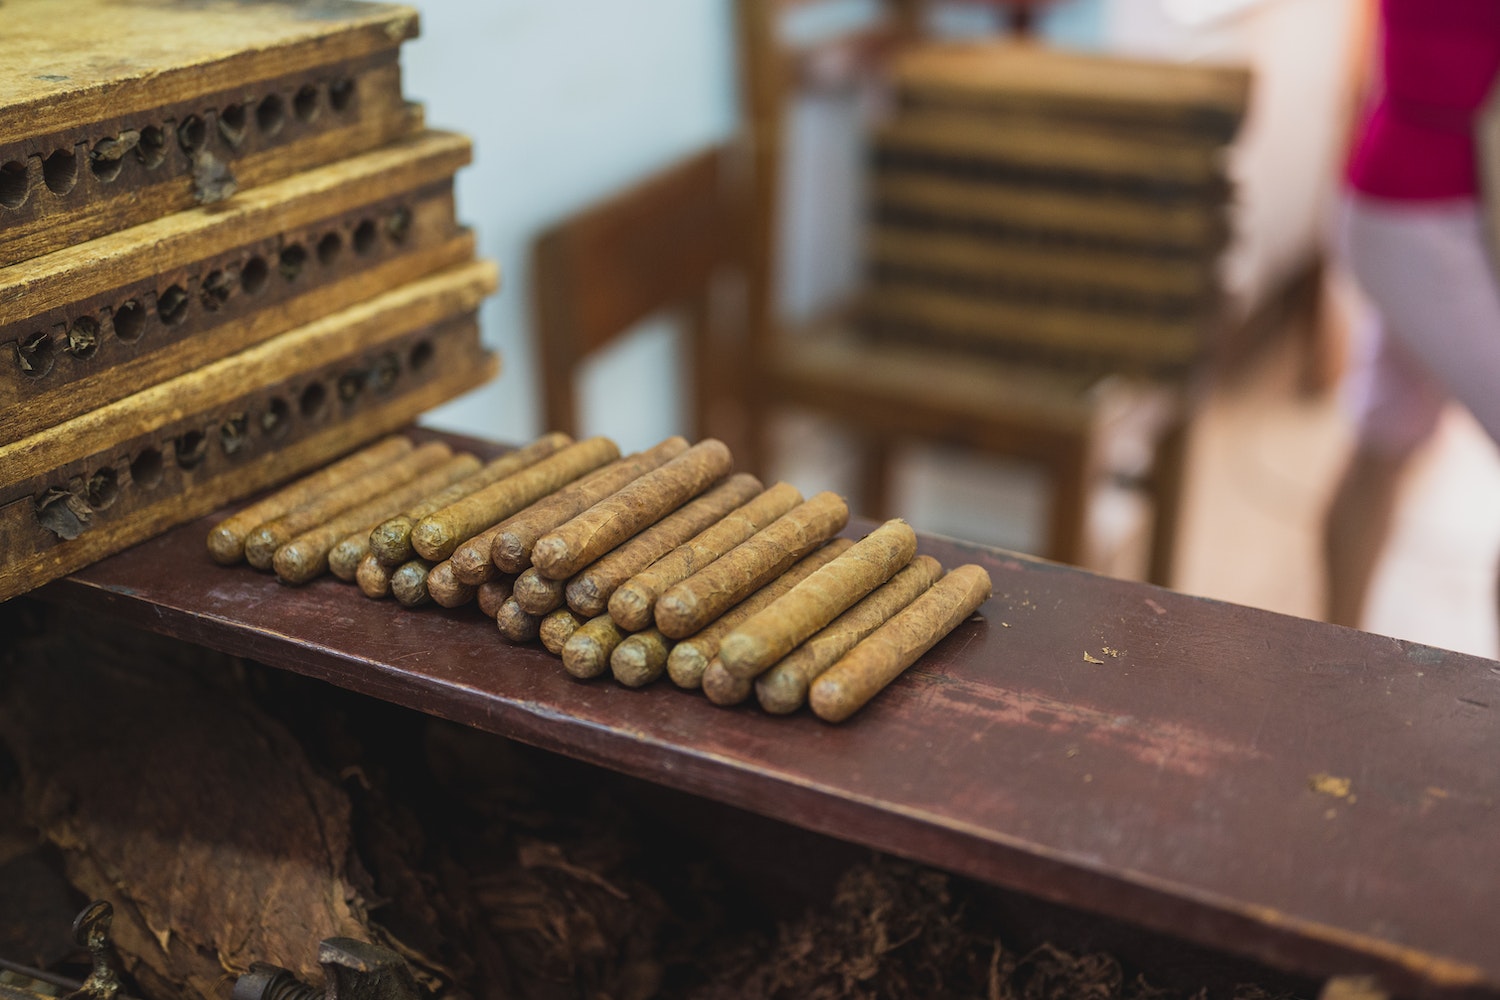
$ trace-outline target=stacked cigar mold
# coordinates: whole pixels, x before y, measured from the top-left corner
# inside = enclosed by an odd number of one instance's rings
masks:
[[[418,29],[411,8],[350,2],[308,10],[297,4],[123,4],[110,0],[5,0],[0,35],[0,601],[406,426],[417,415],[486,381],[499,365],[478,339],[477,309],[498,284],[494,266],[474,259],[474,236],[456,220],[452,177],[471,157],[466,137],[424,130],[422,109],[403,97],[398,50]]]
[[[206,541],[212,559],[227,566],[244,560],[294,586],[331,572],[375,600],[390,597],[410,608],[432,602],[450,609],[475,603],[510,643],[540,642],[574,678],[612,677],[635,688],[666,677],[724,707],[755,697],[766,711],[785,715],[807,704],[824,720],[841,721],[856,711],[991,595],[986,570],[971,564],[946,572],[933,557],[916,555],[916,533],[902,520],[890,520],[857,542],[838,537],[850,519],[847,503],[831,491],[806,498],[785,482],[767,488],[753,475],[732,472],[730,449],[712,437],[693,445],[679,436],[628,456],[604,436],[576,442],[555,432],[487,463],[438,441],[417,445],[401,435],[384,439],[278,491],[214,525]]]

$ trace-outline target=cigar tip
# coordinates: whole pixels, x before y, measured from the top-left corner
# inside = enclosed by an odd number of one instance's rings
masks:
[[[214,561],[223,565],[231,565],[240,561],[244,556],[243,539],[235,532],[223,525],[219,525],[210,530],[207,540],[207,546],[210,556]]]

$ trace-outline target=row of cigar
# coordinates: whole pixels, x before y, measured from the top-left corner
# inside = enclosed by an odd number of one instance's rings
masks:
[[[840,721],[851,715],[990,597],[991,581],[982,566],[966,565],[945,574],[937,559],[916,555],[916,535],[906,521],[890,520],[858,541],[837,537],[849,520],[847,503],[831,491],[807,499],[785,482],[766,488],[754,475],[733,472],[729,448],[714,438],[691,445],[679,436],[626,456],[605,436],[581,441],[554,432],[485,464],[438,441],[417,445],[403,436],[386,438],[245,508],[214,526],[207,541],[211,558],[225,566],[244,560],[294,586],[330,572],[375,599],[391,596],[409,608],[432,602],[451,609],[475,602],[511,643],[541,642],[575,678],[613,677],[634,688],[664,676],[727,707],[755,696],[766,711],[785,715],[807,704],[824,720]]]

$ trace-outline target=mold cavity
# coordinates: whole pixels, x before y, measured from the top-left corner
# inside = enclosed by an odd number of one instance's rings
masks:
[[[305,387],[299,398],[299,407],[302,417],[311,420],[319,419],[325,412],[327,407],[327,391],[321,382],[312,382]]]
[[[46,375],[52,368],[55,361],[55,346],[49,331],[38,331],[26,339],[17,341],[15,345],[17,362],[23,373],[30,377],[40,377]]]
[[[346,404],[352,403],[360,394],[363,389],[366,378],[365,373],[358,371],[349,371],[340,376],[337,382],[337,389],[340,400]]]
[[[373,389],[378,392],[389,391],[394,385],[400,373],[400,362],[394,353],[387,352],[380,356],[370,374],[370,382]]]
[[[392,241],[399,244],[404,242],[409,233],[412,219],[410,211],[403,207],[394,211],[385,221],[386,234]]]
[[[64,195],[76,185],[78,171],[77,157],[69,149],[58,149],[45,159],[42,166],[44,181],[49,190],[58,195]]]
[[[352,242],[355,252],[363,256],[369,253],[374,249],[377,234],[375,223],[370,220],[364,220],[355,228],[352,238]]]
[[[285,122],[285,112],[284,103],[278,94],[269,94],[260,101],[256,108],[255,116],[258,128],[267,135],[274,135],[281,130]]]
[[[21,207],[25,202],[29,194],[29,183],[25,163],[18,161],[9,161],[0,166],[0,205],[13,209]]]
[[[220,133],[231,146],[237,147],[243,141],[248,120],[248,114],[244,104],[235,103],[227,106],[220,110],[217,117],[217,122]]]
[[[425,369],[433,360],[435,353],[434,345],[430,341],[422,340],[412,347],[409,357],[409,365],[414,372],[419,372]]]
[[[161,483],[163,476],[163,458],[160,449],[148,447],[135,457],[130,463],[131,479],[134,484],[147,488],[153,488]]]
[[[299,243],[292,243],[282,249],[279,256],[278,265],[278,272],[288,281],[292,281],[299,275],[307,259],[307,253],[304,247]]]
[[[187,432],[176,439],[174,443],[174,455],[177,465],[184,470],[188,470],[200,465],[205,456],[207,448],[207,439],[202,432],[194,430]]]
[[[179,125],[177,138],[182,149],[190,156],[202,149],[205,144],[207,135],[206,126],[202,118],[196,115],[189,115]]]
[[[162,163],[165,157],[166,139],[163,129],[157,126],[148,126],[141,129],[139,142],[136,148],[136,154],[138,158],[147,169],[154,169]]]
[[[264,285],[268,276],[268,266],[264,258],[257,255],[252,257],[243,264],[240,273],[241,288],[248,294],[253,294],[259,291]]]
[[[319,109],[317,88],[311,84],[306,84],[297,91],[293,99],[293,112],[297,119],[303,122],[310,122],[316,118]]]
[[[74,320],[68,331],[66,349],[71,354],[79,358],[87,358],[95,352],[99,343],[99,322],[90,316],[81,316]]]
[[[113,468],[104,468],[96,471],[89,478],[86,485],[85,500],[89,507],[97,511],[105,510],[118,499],[119,491],[117,476]]]
[[[137,300],[131,299],[118,306],[113,315],[115,335],[122,341],[130,342],[139,338],[143,332],[146,315],[145,307]]]
[[[355,81],[351,78],[343,78],[333,82],[329,88],[329,98],[330,104],[335,111],[343,112],[351,105],[355,92]]]
[[[283,437],[289,429],[291,416],[290,406],[282,399],[277,397],[271,399],[265,412],[260,415],[259,421],[261,433],[274,440]]]
[[[89,155],[90,170],[103,183],[112,182],[117,178],[123,166],[124,156],[129,147],[124,145],[119,138],[105,138],[96,143]]]
[[[335,261],[342,250],[343,244],[342,237],[336,232],[331,232],[321,237],[316,246],[316,252],[320,263],[326,266],[331,264]]]
[[[226,456],[234,456],[243,449],[248,442],[248,417],[241,412],[228,417],[219,429],[219,435],[221,447]]]
[[[216,269],[208,274],[203,280],[200,287],[200,299],[205,309],[211,312],[216,311],[230,298],[232,287],[232,280],[224,271]]]
[[[158,295],[157,306],[157,311],[163,323],[170,326],[179,323],[185,318],[188,301],[188,296],[186,292],[181,286],[174,284]]]

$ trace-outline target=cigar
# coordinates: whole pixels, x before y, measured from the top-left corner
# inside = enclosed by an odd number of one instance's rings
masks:
[[[523,611],[536,615],[544,615],[565,604],[566,580],[553,580],[541,575],[535,567],[531,567],[516,577],[514,587],[514,598]]]
[[[919,555],[888,581],[847,610],[757,678],[755,682],[756,696],[763,709],[774,714],[787,714],[795,711],[805,703],[811,683],[846,652],[930,587],[942,574],[942,567],[935,558]]]
[[[538,629],[541,642],[549,652],[560,656],[567,641],[587,619],[578,615],[570,608],[562,606],[541,617]]]
[[[302,533],[323,524],[344,511],[374,496],[385,492],[441,464],[451,457],[451,448],[442,442],[430,442],[408,452],[391,462],[329,487],[300,506],[255,528],[246,536],[244,550],[246,560],[257,569],[271,569],[276,549]]]
[[[554,580],[568,578],[647,527],[657,522],[728,473],[733,460],[723,442],[710,438],[698,443],[660,467],[650,471],[537,540],[532,552],[532,565]]]
[[[538,616],[523,611],[512,597],[502,604],[496,615],[496,623],[502,637],[513,643],[524,643],[538,638],[540,620]]]
[[[570,445],[527,467],[419,520],[412,530],[411,541],[414,548],[422,557],[435,562],[451,556],[457,546],[551,492],[589,472],[619,457],[618,447],[607,438],[596,437]]]
[[[592,617],[605,612],[611,596],[620,585],[671,551],[722,519],[762,490],[761,482],[750,474],[742,473],[731,477],[644,530],[580,571],[567,582],[567,601],[579,613]]]
[[[801,493],[787,483],[778,483],[632,577],[616,589],[609,599],[608,608],[610,615],[623,627],[633,630],[643,629],[652,623],[654,604],[666,589],[717,559],[802,502]]]
[[[347,582],[356,581],[359,563],[370,553],[369,531],[357,530],[344,537],[331,549],[328,555],[329,570],[336,577]]]
[[[718,706],[727,707],[742,703],[747,700],[752,692],[754,684],[753,680],[736,676],[724,668],[721,658],[715,657],[705,670],[702,679],[702,689],[709,701]]]
[[[210,555],[218,563],[231,565],[243,559],[245,539],[254,529],[320,497],[337,485],[377,468],[385,466],[413,449],[413,443],[405,437],[393,436],[379,441],[293,483],[221,521],[210,530],[206,541]]]
[[[609,670],[611,654],[628,635],[605,614],[589,619],[577,628],[562,647],[562,664],[569,674],[580,679],[587,679],[599,676]]]
[[[502,604],[512,596],[514,579],[509,576],[498,576],[478,586],[476,592],[476,600],[483,615],[491,619],[495,618]]]
[[[683,688],[698,688],[708,664],[717,655],[720,641],[739,624],[778,598],[817,569],[831,561],[854,543],[846,539],[834,539],[806,556],[777,577],[696,633],[677,642],[669,652],[668,673],[674,683]]]
[[[991,581],[984,568],[971,564],[956,568],[932,585],[929,589],[848,652],[812,684],[809,699],[813,712],[826,721],[839,722],[849,717],[956,626],[970,616],[991,594]]]
[[[427,575],[426,582],[427,591],[433,602],[442,607],[451,609],[462,606],[474,600],[478,587],[459,582],[453,575],[451,561],[445,560],[434,565]]]
[[[633,454],[610,464],[536,502],[503,523],[491,547],[490,561],[501,571],[519,574],[530,567],[532,549],[539,538],[647,472],[652,471],[688,449],[688,443],[683,437],[671,437],[644,452]]]
[[[397,487],[344,511],[321,525],[299,535],[276,550],[272,564],[278,578],[288,584],[303,584],[328,570],[330,549],[348,534],[362,530],[367,534],[374,525],[418,499],[429,495],[472,473],[480,464],[476,457],[467,454],[457,456]]]
[[[744,622],[722,640],[718,656],[727,672],[738,678],[751,681],[897,572],[914,558],[917,540],[914,531],[904,520],[892,518],[760,612]]]
[[[391,595],[391,575],[394,569],[380,563],[373,554],[368,554],[359,564],[356,574],[356,581],[362,593],[369,598],[378,599]]]
[[[728,609],[785,571],[790,565],[841,530],[848,521],[848,508],[843,499],[827,490],[802,503],[706,567],[667,589],[656,602],[654,611],[657,627],[670,637],[681,638],[691,635],[721,616]]]
[[[628,635],[614,650],[610,658],[610,666],[615,680],[628,687],[640,687],[653,682],[662,676],[666,669],[667,660],[673,643],[656,628],[649,628]]]
[[[402,605],[409,608],[421,606],[430,600],[427,584],[427,577],[434,563],[418,558],[409,561],[391,571],[391,592]]]
[[[550,433],[523,447],[488,462],[471,476],[426,499],[371,530],[368,537],[369,547],[384,564],[395,567],[417,555],[411,544],[411,531],[421,519],[525,468],[572,443],[567,434]]]

